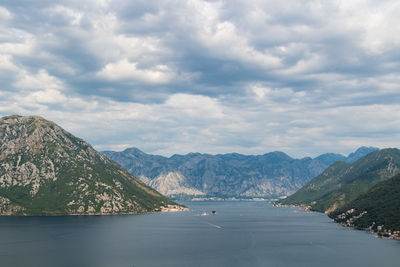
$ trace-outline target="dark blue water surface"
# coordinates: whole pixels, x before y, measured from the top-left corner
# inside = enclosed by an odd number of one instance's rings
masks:
[[[52,266],[108,266],[112,267],[181,266],[321,266],[400,266],[400,241],[380,239],[369,233],[341,227],[334,223],[325,214],[300,212],[296,209],[274,207],[266,202],[235,202],[189,202],[185,203],[191,210],[186,212],[139,215],[105,216],[26,217],[0,217],[0,266],[38,266],[43,267]],[[203,212],[209,212],[216,209],[217,215],[199,216]]]

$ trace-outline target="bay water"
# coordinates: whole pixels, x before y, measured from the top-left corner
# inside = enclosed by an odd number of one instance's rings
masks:
[[[62,266],[115,267],[178,266],[230,266],[308,266],[400,266],[400,241],[380,239],[369,233],[339,226],[324,214],[305,212],[295,208],[274,207],[266,201],[200,201],[182,203],[189,207],[189,211],[170,213],[158,213],[142,215],[33,217],[0,217],[0,266],[24,267],[29,266],[51,267]],[[216,215],[211,215],[212,210],[216,210]]]

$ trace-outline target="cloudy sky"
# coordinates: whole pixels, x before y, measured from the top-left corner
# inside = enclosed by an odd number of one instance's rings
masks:
[[[188,152],[261,154],[278,149],[294,157],[313,156],[326,152],[348,153],[362,145],[400,148],[400,1],[372,1],[353,0],[334,1],[294,0],[290,1],[262,0],[235,1],[167,0],[163,1],[85,0],[57,1],[53,0],[29,1],[1,0],[0,8],[0,116],[14,114],[42,116],[55,122],[74,134],[86,140],[100,150],[119,150],[134,146],[146,152],[165,155]]]

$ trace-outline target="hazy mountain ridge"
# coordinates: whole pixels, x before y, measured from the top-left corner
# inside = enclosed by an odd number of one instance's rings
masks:
[[[77,138],[52,122],[36,116],[24,117],[14,115],[0,118],[0,214],[41,215],[138,213],[158,210],[162,207],[174,203],[134,177],[117,164],[96,151],[87,143],[81,139]]]
[[[314,177],[318,175],[331,164],[339,159],[349,161],[377,149],[375,148],[360,148],[353,154],[352,158],[337,154],[325,154],[313,159],[311,158],[295,159],[282,152],[277,151],[261,155],[244,155],[236,153],[214,155],[195,153],[190,153],[186,155],[174,155],[169,158],[165,157],[147,154],[136,148],[130,148],[121,152],[107,151],[101,152],[114,160],[133,174],[162,193],[170,196],[179,197],[183,195],[196,195],[226,197],[262,197],[281,196],[291,194],[301,187]],[[187,193],[192,189],[196,193]]]
[[[302,205],[309,206],[313,210],[329,213],[333,212],[349,203],[381,182],[389,179],[400,172],[400,150],[395,148],[388,148],[375,151],[363,157],[351,165],[342,162],[338,162],[332,165],[320,175],[312,180],[306,185],[294,194],[285,199],[280,201],[281,204],[288,205]]]

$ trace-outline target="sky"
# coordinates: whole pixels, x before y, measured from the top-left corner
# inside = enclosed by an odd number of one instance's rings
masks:
[[[327,151],[348,154],[360,146],[400,147],[400,2],[396,0],[368,1],[356,0],[330,1],[302,0],[280,1],[273,0],[221,1],[184,0],[142,1],[107,0],[63,1],[48,0],[36,1],[1,0],[0,6],[0,116],[15,114],[24,115],[38,115],[55,122],[71,133],[86,140],[98,150],[122,150],[129,147],[136,147],[148,153],[167,155],[197,152],[214,154],[236,152],[246,154],[262,154],[279,149],[294,157],[316,156]]]

